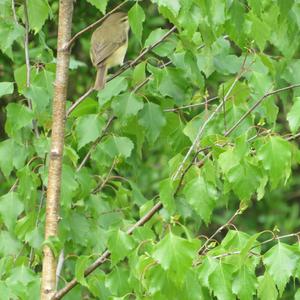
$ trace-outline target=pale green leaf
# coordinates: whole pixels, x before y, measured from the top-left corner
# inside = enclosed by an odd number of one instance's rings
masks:
[[[22,247],[22,243],[13,235],[7,231],[3,230],[1,231],[0,232],[0,253],[2,257],[6,257],[10,255],[17,255],[20,251]]]
[[[0,97],[4,96],[2,95],[7,95],[12,94],[14,89],[13,82],[0,82]]]

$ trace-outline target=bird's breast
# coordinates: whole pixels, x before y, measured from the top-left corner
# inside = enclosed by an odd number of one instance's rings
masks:
[[[115,67],[113,66],[123,65],[124,60],[126,53],[128,45],[128,42],[127,42],[118,49],[111,55],[110,55],[106,61],[106,64],[108,68]]]

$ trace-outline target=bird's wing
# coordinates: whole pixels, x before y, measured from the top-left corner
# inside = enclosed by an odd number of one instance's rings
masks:
[[[96,30],[94,37],[93,35],[92,40],[91,52],[90,54],[93,65],[98,66],[103,62],[113,53],[121,47],[122,45],[126,40],[126,36],[124,37],[123,33],[119,33],[113,38],[109,36],[101,34],[101,31],[97,32]],[[107,36],[106,38],[104,37]],[[98,39],[96,38],[99,37]]]

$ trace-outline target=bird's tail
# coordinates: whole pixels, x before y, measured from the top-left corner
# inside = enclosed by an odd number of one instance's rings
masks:
[[[104,88],[106,81],[107,71],[107,67],[104,63],[103,65],[100,65],[97,69],[97,73],[95,82],[94,89],[100,91],[98,90],[102,90]]]

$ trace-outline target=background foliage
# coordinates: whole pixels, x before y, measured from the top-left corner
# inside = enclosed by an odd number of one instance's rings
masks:
[[[51,130],[51,106],[55,74],[55,60],[58,1],[32,0],[28,3],[29,26],[30,86],[26,85],[26,70],[24,50],[25,20],[23,1],[16,2],[14,17],[11,0],[0,0],[0,94],[1,98],[0,187],[0,299],[38,299],[43,243],[48,243],[58,256],[64,250],[65,258],[58,289],[75,276],[79,283],[64,299],[243,299],[300,299],[299,198],[299,170],[300,154],[297,140],[300,123],[300,88],[293,86],[300,83],[299,33],[300,23],[300,2],[296,0],[172,0],[128,1],[121,10],[128,11],[131,33],[127,60],[133,60],[142,49],[157,42],[174,24],[177,29],[144,57],[135,67],[127,70],[109,82],[103,91],[91,94],[67,117],[62,182],[60,233],[58,238],[43,242],[45,194],[47,186],[47,164]],[[95,74],[89,59],[89,32],[75,42],[71,54],[68,107],[92,85]],[[73,33],[79,32],[121,2],[89,0],[75,2]],[[142,227],[137,228],[130,237],[125,232],[157,202],[159,198],[165,207]],[[107,248],[111,253],[111,258],[89,277],[84,278],[83,271]]]

